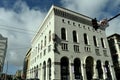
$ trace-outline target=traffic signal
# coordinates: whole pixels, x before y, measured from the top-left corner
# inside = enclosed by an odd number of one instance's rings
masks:
[[[100,27],[99,26],[97,22],[96,18],[95,18],[93,19],[92,20],[92,25],[95,30],[96,30]]]

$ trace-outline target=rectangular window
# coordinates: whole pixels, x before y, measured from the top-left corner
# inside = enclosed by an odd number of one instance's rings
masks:
[[[109,56],[107,54],[107,50],[103,50],[104,57],[105,56]]]
[[[75,52],[79,52],[79,46],[78,45],[74,45],[74,50]]]
[[[68,49],[68,44],[64,43],[62,43],[61,46],[62,50],[67,51]]]
[[[100,56],[100,54],[99,49],[95,49],[95,51],[96,55]]]
[[[91,52],[91,50],[90,46],[85,46],[84,48],[85,52]]]

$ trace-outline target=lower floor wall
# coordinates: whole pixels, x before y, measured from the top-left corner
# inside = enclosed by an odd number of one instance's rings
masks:
[[[103,80],[116,80],[115,74],[114,71],[114,67],[108,62],[110,61],[101,62],[100,60],[94,61],[92,57],[88,57],[85,62],[86,63],[81,63],[80,59],[78,58],[74,59],[73,62],[69,61],[69,59],[65,57],[61,58],[60,62],[51,62],[51,60],[50,60],[46,63],[47,62],[43,62],[43,64],[40,64],[40,65],[33,68],[27,71],[27,79],[33,78],[37,78],[41,80],[98,80],[96,79]]]

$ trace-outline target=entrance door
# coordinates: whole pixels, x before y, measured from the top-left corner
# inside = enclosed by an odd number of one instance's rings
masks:
[[[87,80],[91,80],[93,76],[93,58],[89,56],[89,57],[86,58],[86,72]]]
[[[61,80],[69,80],[69,63],[68,58],[64,57],[62,58],[61,59]]]
[[[77,57],[74,61],[74,73],[75,79],[80,80],[82,80],[81,67],[80,59],[78,58]]]

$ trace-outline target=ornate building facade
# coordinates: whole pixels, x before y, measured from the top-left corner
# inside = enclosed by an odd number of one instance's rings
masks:
[[[105,79],[109,78],[111,80],[116,80],[111,57],[110,52],[107,41],[106,35],[104,30],[99,29],[96,31],[92,26],[91,22],[92,18],[67,9],[55,6],[52,6],[44,20],[40,27],[39,26],[38,32],[34,37],[32,41],[32,46],[30,60],[30,68],[27,73],[30,73],[29,78],[38,78],[41,80],[82,80],[101,79]]]

